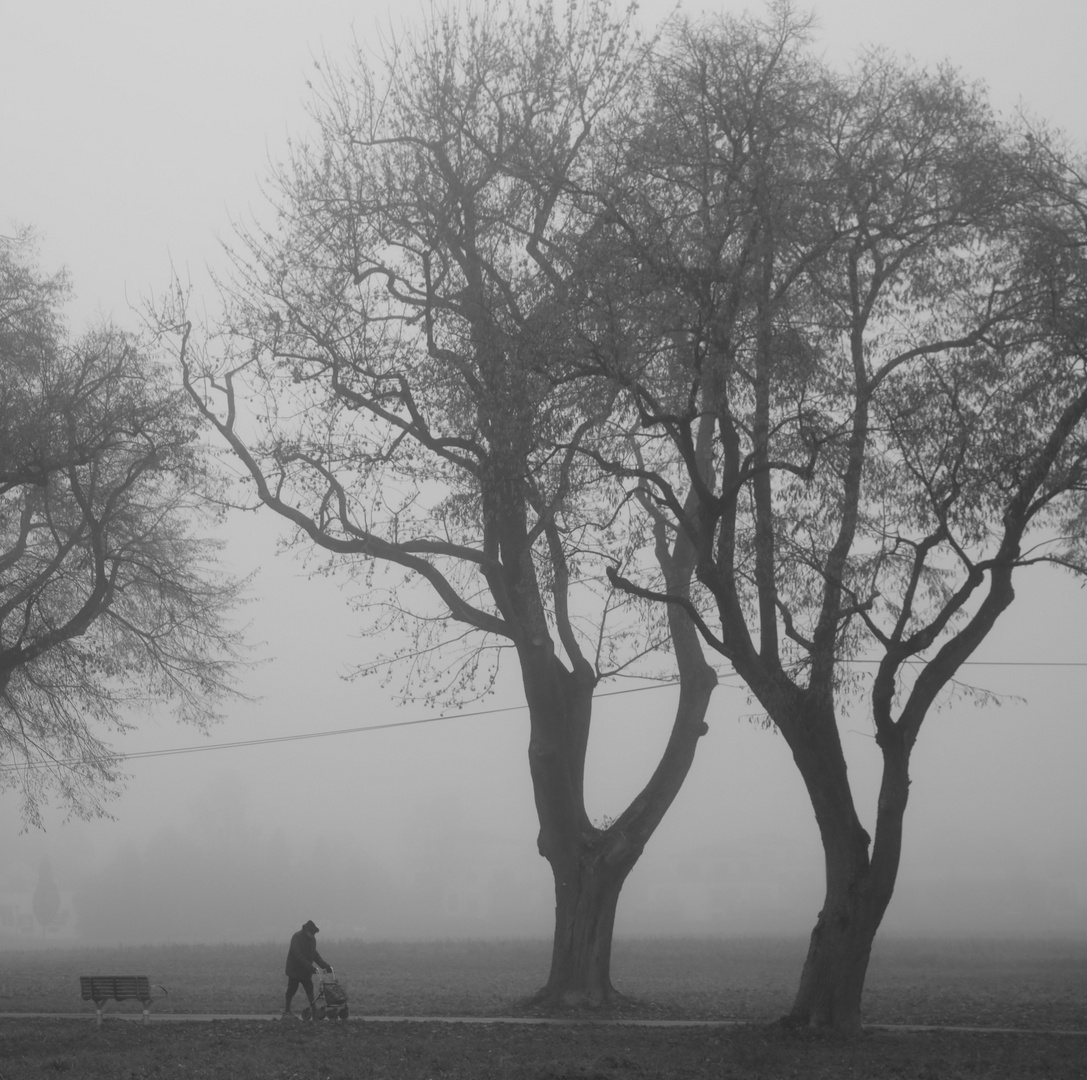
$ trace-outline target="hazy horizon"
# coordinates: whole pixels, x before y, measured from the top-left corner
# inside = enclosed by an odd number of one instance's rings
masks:
[[[117,744],[137,752],[407,722],[377,731],[132,760],[132,784],[112,808],[118,821],[51,823],[45,832],[0,836],[0,948],[13,943],[2,923],[3,905],[33,892],[41,859],[48,858],[70,920],[63,934],[87,941],[231,942],[277,940],[313,917],[327,939],[546,938],[552,931],[553,887],[548,866],[535,850],[536,823],[527,766],[527,724],[514,685],[481,704],[481,714],[412,725],[432,714],[420,706],[373,705],[376,679],[352,683],[339,678],[359,645],[329,616],[318,635],[306,613],[330,612],[335,584],[296,579],[290,559],[269,564],[282,580],[277,596],[254,602],[271,650],[299,661],[267,669],[265,699],[237,708],[229,723],[204,736],[169,723],[151,724]],[[970,677],[995,691],[1023,697],[983,709],[966,700],[929,716],[915,752],[900,881],[881,936],[1077,938],[1087,935],[1087,861],[1081,828],[1086,801],[1076,754],[1081,725],[1075,688],[1084,678],[1080,667],[987,667],[984,662],[1013,656],[1024,621],[1040,630],[1066,579],[1046,573],[987,642]],[[822,902],[822,853],[809,804],[782,738],[751,721],[755,712],[743,690],[725,683],[713,697],[705,736],[686,784],[623,889],[616,936],[807,936]],[[593,816],[615,815],[645,780],[669,726],[674,687],[599,698],[586,780]],[[878,756],[862,720],[842,724],[862,821],[870,821],[878,780]],[[1073,638],[1059,632],[1038,640],[1033,658],[1065,659]],[[304,710],[309,692],[292,673],[303,669],[325,703],[318,716]],[[11,823],[16,807],[10,791],[0,801]],[[298,616],[268,621],[269,604]]]

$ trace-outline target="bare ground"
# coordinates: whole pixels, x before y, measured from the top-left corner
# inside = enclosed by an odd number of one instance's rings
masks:
[[[0,1080],[67,1073],[78,1077],[164,1077],[451,1078],[532,1078],[538,1080],[643,1080],[650,1077],[789,1077],[957,1080],[980,1077],[1087,1078],[1087,1035],[1053,1035],[1044,1028],[1087,1032],[1087,942],[883,942],[873,959],[864,1010],[871,1024],[946,1024],[1035,1030],[1017,1034],[873,1029],[855,1043],[784,1029],[774,1021],[786,1011],[803,955],[803,941],[742,940],[617,942],[614,967],[616,983],[629,997],[621,1008],[568,1025],[357,1021],[358,1016],[497,1016],[515,1014],[546,973],[547,947],[541,942],[400,944],[322,941],[321,947],[349,991],[352,1020],[308,1024],[263,1020],[281,1009],[283,946],[193,946],[0,952],[0,1011],[81,1013],[85,1019],[0,1019]],[[256,1018],[205,1023],[125,1022],[115,1014],[139,1012],[139,1005],[107,1005],[107,1023],[95,1027],[93,1006],[78,999],[78,974],[145,974],[168,987],[171,995],[154,1009],[158,1014],[246,1013]],[[729,1027],[638,1027],[599,1020],[641,1018],[741,1020]]]
[[[314,1080],[492,1080],[639,1080],[713,1077],[733,1080],[883,1078],[910,1080],[973,1080],[980,1078],[1083,1080],[1087,1046],[1081,1037],[877,1032],[851,1042],[786,1031],[777,1026],[748,1025],[731,1028],[643,1028],[589,1024],[562,1026],[464,1025],[428,1022],[313,1023],[258,1021],[141,1024],[113,1019],[96,1028],[93,1022],[29,1019],[0,1021],[0,1074],[7,1080],[28,1080],[66,1073],[74,1077],[137,1080],[174,1077],[246,1080],[305,1077]]]

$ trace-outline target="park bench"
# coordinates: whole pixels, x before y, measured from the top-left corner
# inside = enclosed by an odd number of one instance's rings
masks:
[[[161,990],[163,997],[169,993],[165,988],[157,984],[151,984],[146,976],[80,976],[81,994],[83,1000],[94,1000],[97,1012],[97,1024],[102,1024],[102,1009],[105,1002],[109,1000],[123,1001],[128,1000],[137,1000],[143,1005],[143,1020],[148,1021],[150,1005],[157,995],[154,990]]]

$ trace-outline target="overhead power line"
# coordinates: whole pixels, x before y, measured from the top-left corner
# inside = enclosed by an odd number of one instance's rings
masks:
[[[358,734],[525,710],[526,704],[474,710],[413,719],[327,730],[231,741],[199,744],[155,750],[137,751],[108,755],[109,761],[118,762],[269,745]],[[962,666],[1064,668],[1087,668],[1087,662],[1061,661],[968,661]],[[0,772],[61,767],[74,767],[83,763],[79,758],[66,760],[0,763]],[[675,687],[679,683],[671,681],[600,693],[596,696],[601,698]],[[857,664],[879,664],[879,659],[856,658],[845,662]]]
[[[232,741],[200,744],[156,750],[138,751],[108,755],[108,760],[115,762],[162,757],[334,737],[490,715],[521,710],[528,706],[521,704],[406,720],[319,731]],[[35,768],[74,767],[84,763],[79,759],[0,763],[0,772]],[[664,682],[656,684],[600,693],[597,697],[607,697],[677,686],[675,682]]]

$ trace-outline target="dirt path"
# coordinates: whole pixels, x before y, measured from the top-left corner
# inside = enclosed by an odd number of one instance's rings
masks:
[[[476,1016],[367,1015],[349,1017],[347,1022],[381,1024],[439,1024],[549,1026],[593,1026],[659,1028],[723,1028],[759,1025],[755,1022],[743,1020],[699,1019],[636,1019],[610,1018],[588,1019],[542,1017]],[[1064,1029],[997,1027],[957,1025],[871,1023],[864,1025],[866,1030],[894,1032],[939,1032],[965,1034],[1063,1036],[1087,1038],[1087,1029]],[[156,1013],[151,1015],[150,1022],[204,1022],[229,1021],[280,1022],[281,1018],[275,1014]],[[0,1012],[0,1020],[36,1019],[93,1021],[95,1014],[84,1012],[55,1013],[39,1012]],[[119,1011],[104,1015],[105,1020],[142,1021],[141,1013]],[[334,1026],[339,1022],[329,1020],[328,1026]]]

